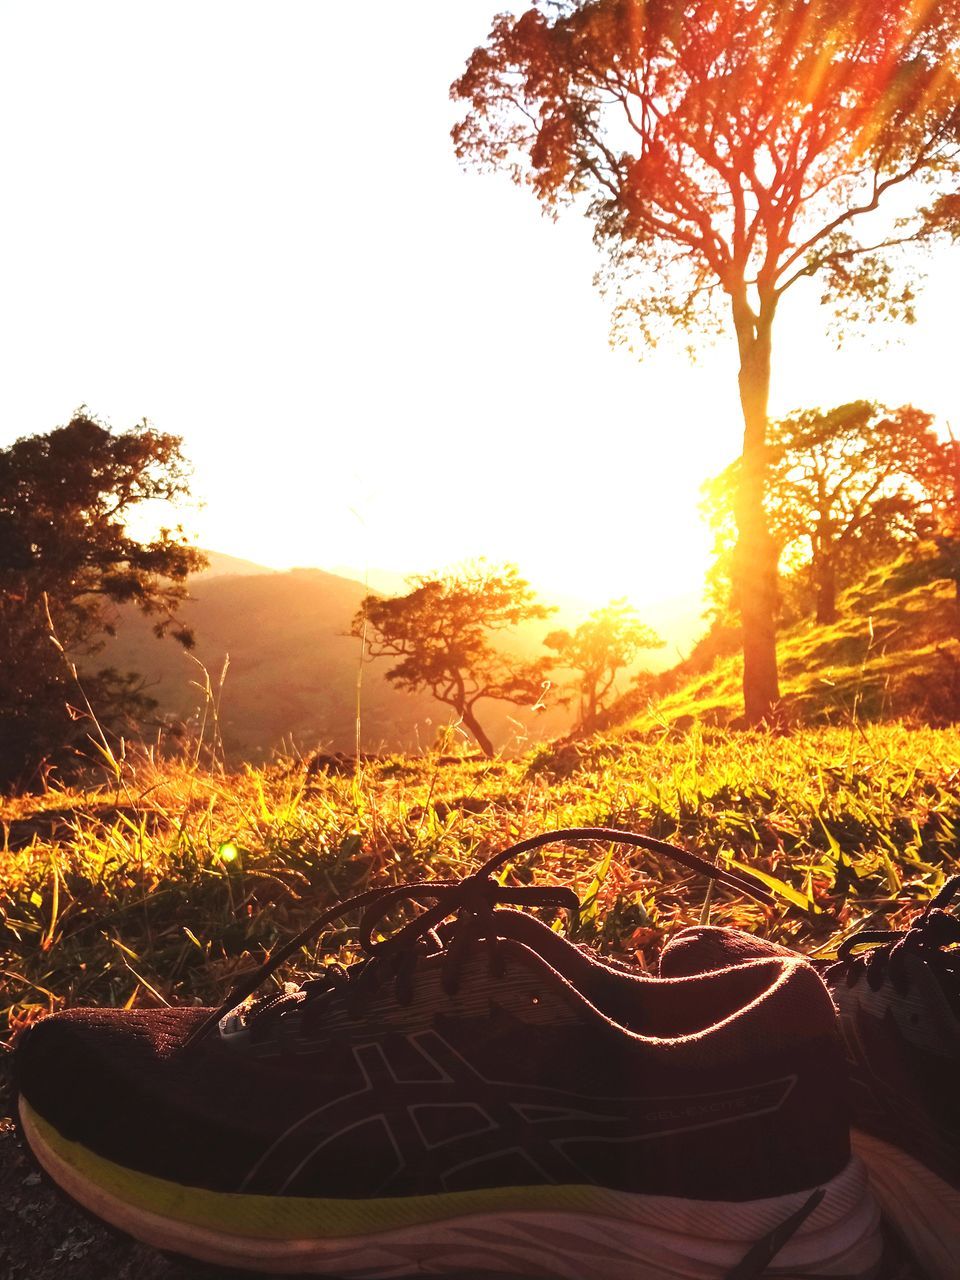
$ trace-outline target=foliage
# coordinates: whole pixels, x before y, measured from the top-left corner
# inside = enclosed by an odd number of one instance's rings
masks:
[[[664,642],[652,629],[643,624],[634,609],[623,598],[593,612],[575,631],[557,630],[546,635],[544,645],[556,651],[560,666],[581,673],[578,683],[579,707],[578,724],[580,728],[592,728],[611,697],[618,672],[631,665],[643,650],[663,647]]]
[[[745,441],[736,513],[740,546],[734,564],[743,621],[745,706],[750,721],[767,718],[778,697],[775,639],[776,553],[764,516],[767,411],[774,319],[785,292],[804,280],[819,279],[822,299],[844,323],[871,322],[881,314],[912,321],[915,280],[903,251],[958,235],[960,208],[955,188],[960,166],[960,3],[944,0],[918,6],[911,0],[708,1],[691,6],[665,0],[537,0],[522,16],[500,15],[451,91],[467,108],[453,135],[458,156],[485,169],[504,169],[529,186],[550,213],[572,204],[585,209],[608,256],[607,285],[615,299],[615,330],[652,344],[667,326],[702,332],[718,328],[725,313],[737,337]],[[895,192],[898,216],[884,215]]]
[[[948,439],[942,443],[941,472],[945,479],[939,494],[940,499],[937,510],[937,528],[934,538],[940,552],[943,574],[955,583],[956,598],[960,603],[960,443],[948,427]]]
[[[171,630],[184,645],[192,644],[192,636],[176,622],[175,607],[185,596],[187,574],[203,566],[204,557],[188,545],[181,529],[161,529],[154,539],[140,540],[129,531],[129,521],[145,503],[181,501],[188,493],[188,476],[179,438],[143,424],[116,434],[81,409],[66,426],[20,440],[0,451],[0,784],[26,780],[41,764],[86,734],[70,704],[79,699],[68,665],[96,654],[113,627],[110,606],[130,602],[154,618],[157,637]],[[136,678],[107,669],[88,677],[88,689],[107,723],[145,705]]]
[[[958,7],[951,2],[917,6],[909,0],[813,0],[788,7],[774,0],[748,5],[727,0],[682,7],[671,0],[566,0],[532,5],[521,17],[497,16],[486,44],[475,51],[451,93],[467,104],[467,114],[453,131],[458,155],[487,169],[507,169],[518,182],[526,182],[550,211],[584,200],[629,292],[619,316],[639,325],[645,341],[657,341],[658,319],[696,329],[715,318],[713,304],[746,305],[753,294],[756,312],[773,307],[797,280],[820,274],[824,302],[840,308],[866,305],[870,319],[881,308],[912,319],[912,293],[883,251],[958,231],[960,215],[947,181],[958,173]],[[933,178],[925,203],[883,228],[869,218],[889,190]]]
[[[548,687],[549,658],[527,663],[503,653],[490,638],[531,619],[544,619],[552,610],[537,602],[534,593],[512,565],[493,567],[482,561],[439,575],[412,577],[408,595],[391,598],[368,596],[353,621],[351,634],[364,641],[370,660],[385,657],[400,659],[387,671],[387,679],[406,692],[428,691],[434,698],[453,709],[488,757],[494,755],[494,746],[478,721],[475,709],[480,700],[492,699],[520,705],[540,702]]]
[[[892,411],[861,400],[830,410],[805,410],[771,423],[767,450],[769,479],[765,501],[768,522],[789,587],[803,583],[799,595],[803,604],[814,601],[818,624],[836,622],[836,591],[851,583],[871,565],[893,558],[897,543],[930,534],[950,478],[949,454],[932,429],[932,416],[907,405]],[[735,538],[734,507],[739,480],[739,461],[706,483],[704,508],[715,532],[715,560],[709,584],[720,614],[732,605],[730,564]]]

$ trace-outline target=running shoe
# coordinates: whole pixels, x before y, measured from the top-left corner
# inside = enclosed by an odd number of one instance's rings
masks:
[[[667,980],[609,967],[519,907],[577,911],[577,897],[566,887],[500,884],[505,864],[549,842],[614,841],[666,853],[729,888],[766,899],[764,886],[658,841],[601,827],[544,834],[502,851],[468,878],[373,889],[327,912],[278,951],[217,1010],[70,1009],[32,1026],[18,1043],[15,1064],[22,1129],[39,1163],[70,1196],[106,1221],[157,1248],[234,1268],[373,1279],[417,1275],[560,1277],[581,1280],[753,1280],[760,1276],[873,1278],[880,1264],[879,1214],[861,1163],[851,1152],[835,1013],[823,984],[807,964],[791,956],[763,956],[720,971]],[[367,958],[255,999],[254,992],[277,968],[350,910],[363,912],[359,936]],[[423,909],[385,938],[385,923],[404,900]]]
[[[946,910],[960,892],[959,876],[951,878],[907,930],[860,931],[841,945],[836,962],[816,963],[837,1007],[852,1091],[853,1147],[869,1167],[871,1181],[886,1214],[913,1251],[930,1280],[956,1280],[960,1272],[960,948],[960,918]],[[727,966],[790,954],[784,948],[758,940],[741,931],[706,927],[682,931],[664,949],[659,973],[673,977],[720,970]]]

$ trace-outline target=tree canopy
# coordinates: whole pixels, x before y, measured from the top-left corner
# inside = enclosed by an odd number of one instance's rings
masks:
[[[768,717],[778,698],[775,634],[777,553],[765,516],[766,444],[773,324],[783,296],[794,286],[813,277],[843,323],[913,316],[915,276],[901,270],[907,248],[960,233],[960,0],[801,0],[787,5],[780,0],[537,0],[522,16],[500,15],[451,91],[467,108],[452,134],[459,157],[482,168],[504,170],[531,188],[549,212],[578,204],[594,222],[596,241],[606,250],[617,328],[653,342],[666,325],[704,332],[729,322],[737,340],[744,437],[736,505],[738,600],[743,623],[745,712],[750,723]]]
[[[934,430],[932,416],[908,405],[892,410],[860,400],[829,410],[803,410],[771,423],[767,448],[769,477],[766,501],[769,524],[785,570],[806,577],[819,624],[836,620],[838,588],[853,579],[856,572],[884,557],[897,542],[931,532],[951,471],[949,455]],[[705,507],[715,530],[721,564],[715,578],[726,577],[733,543],[733,509],[740,465],[737,461],[705,485]]]
[[[523,662],[494,644],[493,637],[532,619],[546,618],[552,610],[537,601],[535,594],[513,565],[494,567],[481,562],[440,574],[413,577],[409,594],[391,598],[367,596],[353,621],[350,633],[365,640],[368,658],[394,657],[397,661],[387,672],[387,679],[405,692],[425,691],[454,710],[486,755],[493,755],[494,747],[477,718],[477,703],[489,698],[518,705],[538,703],[545,691],[551,659]]]
[[[113,629],[112,606],[131,603],[154,618],[158,637],[170,631],[186,646],[193,638],[176,618],[176,606],[186,597],[186,576],[204,565],[205,557],[189,545],[181,529],[164,528],[148,540],[136,537],[129,528],[130,518],[147,503],[177,503],[189,495],[189,475],[179,437],[155,430],[145,422],[116,434],[81,408],[66,426],[18,440],[0,452],[0,783],[25,779],[44,760],[58,755],[78,736],[70,705],[77,697],[61,655],[50,641],[50,620],[69,659],[85,665],[87,690],[105,724],[114,712],[130,706],[136,685],[113,671],[90,672],[89,663]]]
[[[543,644],[556,652],[559,666],[581,673],[577,683],[579,707],[578,723],[580,728],[591,728],[607,705],[613,691],[617,673],[631,665],[642,651],[663,647],[664,642],[650,627],[646,626],[626,600],[621,599],[593,612],[574,631],[556,630],[546,636]]]

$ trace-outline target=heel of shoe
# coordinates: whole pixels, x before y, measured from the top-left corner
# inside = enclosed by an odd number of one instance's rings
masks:
[[[912,1251],[929,1280],[955,1280],[960,1272],[960,1191],[941,1179],[924,1165],[898,1148],[861,1131],[854,1130],[852,1136],[853,1149],[867,1166],[872,1186],[886,1216]]]
[[[838,1276],[848,1280],[875,1280],[882,1272],[884,1250],[880,1208],[870,1187],[866,1167],[853,1155],[846,1167],[822,1187],[824,1195],[820,1205],[787,1241],[771,1261],[763,1275],[782,1280],[801,1278]],[[754,1239],[760,1239],[762,1233],[753,1228]],[[806,1193],[792,1199],[802,1202]]]

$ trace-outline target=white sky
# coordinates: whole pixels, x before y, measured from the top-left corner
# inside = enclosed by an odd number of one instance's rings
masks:
[[[120,429],[146,415],[157,427],[183,435],[203,507],[185,515],[200,544],[277,567],[350,565],[411,573],[475,555],[514,560],[538,586],[597,601],[626,593],[638,604],[698,589],[709,543],[695,513],[700,482],[737,454],[740,434],[733,347],[723,343],[692,367],[678,349],[658,348],[642,365],[607,345],[608,312],[590,283],[596,263],[585,221],[552,224],[504,178],[463,174],[452,155],[448,87],[502,5],[490,0],[368,0],[363,5],[229,0],[54,3],[8,0],[0,9],[0,164],[6,187],[0,214],[0,445],[64,422],[81,402]],[[773,412],[860,397],[915,404],[960,422],[955,343],[960,251],[937,257],[916,328],[877,334],[887,346],[832,348],[813,291],[787,300],[776,337]]]

